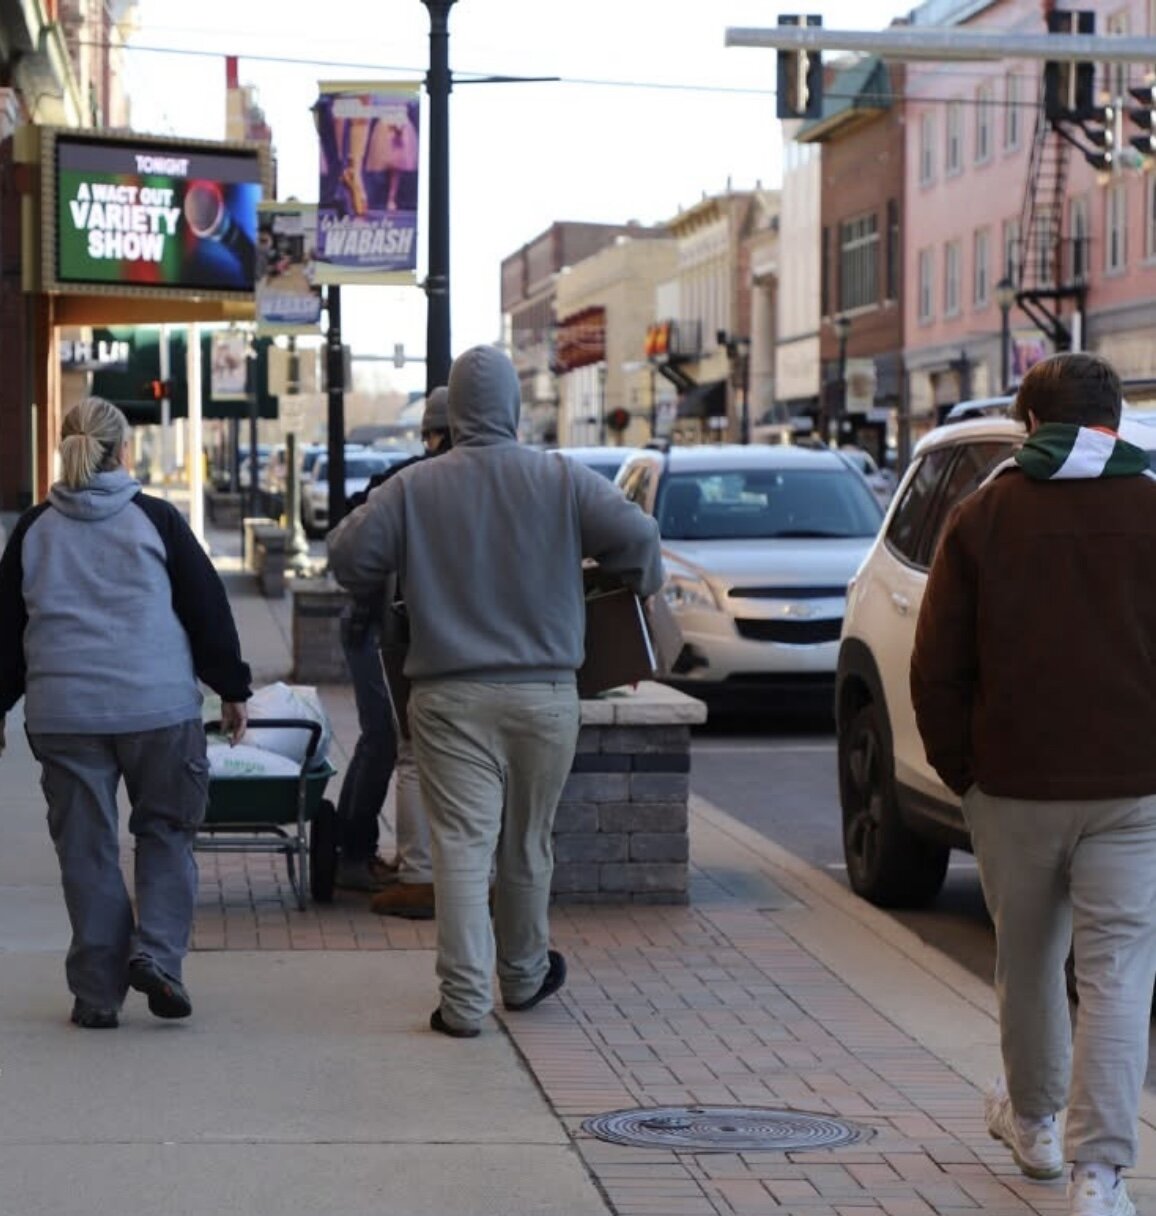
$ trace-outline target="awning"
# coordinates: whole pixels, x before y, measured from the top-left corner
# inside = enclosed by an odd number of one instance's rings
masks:
[[[678,400],[677,413],[678,418],[692,418],[725,417],[727,413],[727,380],[718,380],[696,385],[687,390]]]

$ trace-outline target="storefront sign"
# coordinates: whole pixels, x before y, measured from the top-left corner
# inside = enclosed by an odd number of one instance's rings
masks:
[[[54,132],[45,141],[45,218],[51,240],[50,264],[45,267],[49,290],[64,291],[96,286],[183,293],[252,293],[256,263],[257,207],[262,195],[263,163],[258,149],[220,144],[192,144],[124,137],[89,137],[78,133]]]
[[[256,307],[258,334],[299,334],[316,332],[320,325],[322,305],[320,290],[313,282],[316,235],[316,207],[290,203],[262,203],[258,212]]]
[[[590,307],[571,315],[558,323],[555,331],[552,369],[559,375],[581,367],[603,362],[606,356],[606,310],[601,307]]]
[[[322,84],[315,112],[320,140],[320,177],[317,222],[316,281],[320,283],[412,283],[417,260],[417,233],[420,85],[416,83],[339,83]]]
[[[132,351],[131,342],[119,340],[95,339],[91,341],[62,339],[59,344],[61,368],[66,371],[78,372],[97,371],[123,371],[127,369]]]

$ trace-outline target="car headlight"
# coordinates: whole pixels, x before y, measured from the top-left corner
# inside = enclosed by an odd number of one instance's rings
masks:
[[[672,609],[691,609],[713,611],[719,610],[715,597],[708,584],[700,578],[678,575],[671,575],[663,587],[663,597]]]

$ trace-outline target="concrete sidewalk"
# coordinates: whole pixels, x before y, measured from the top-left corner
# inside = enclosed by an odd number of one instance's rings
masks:
[[[896,923],[699,798],[692,805],[692,901],[689,907],[564,907],[553,913],[554,939],[571,962],[568,987],[531,1014],[496,1020],[482,1039],[460,1044],[429,1033],[425,1022],[436,1001],[431,925],[374,917],[365,898],[340,892],[332,906],[295,910],[280,860],[230,855],[205,857],[189,981],[197,1008],[189,1024],[156,1023],[134,996],[120,1030],[106,1035],[69,1028],[61,965],[67,930],[32,761],[13,721],[5,769],[4,845],[0,865],[0,1216],[197,1214],[226,1209],[289,1216],[321,1213],[572,1214],[607,1212],[656,1216],[1013,1213],[1065,1211],[1063,1186],[1026,1181],[983,1127],[979,1086],[998,1071],[998,1038],[990,989]],[[584,1118],[637,1106],[765,1106],[850,1120],[874,1133],[859,1144],[827,1150],[724,1152],[620,1147],[582,1131]],[[245,646],[259,683],[288,676],[291,601],[265,600],[225,556],[222,562]],[[1129,1183],[1141,1209],[1156,1211],[1156,1111],[1146,1095],[1141,1167]],[[335,762],[341,767],[357,732],[350,690],[343,686],[321,689],[335,726]]]

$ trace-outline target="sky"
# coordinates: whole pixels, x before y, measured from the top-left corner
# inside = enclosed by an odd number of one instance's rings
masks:
[[[660,223],[707,195],[781,182],[781,140],[774,107],[775,54],[771,50],[724,47],[727,27],[772,27],[783,8],[761,0],[460,0],[450,10],[449,59],[457,80],[450,100],[451,326],[453,353],[501,338],[500,263],[556,221]],[[281,197],[317,198],[317,144],[310,110],[323,80],[422,80],[429,61],[429,14],[420,0],[204,0],[193,6],[169,0],[141,0],[126,62],[134,129],[148,133],[212,139],[225,137],[225,54],[240,57],[240,82],[254,86],[273,132]],[[356,355],[390,354],[399,341],[413,357],[425,354],[425,294],[417,287],[359,287],[343,291],[343,332]],[[830,29],[879,29],[912,6],[891,0],[827,0],[817,8]],[[391,364],[374,367],[375,385],[409,391],[424,388],[424,367],[416,362],[396,371]],[[472,73],[562,77],[552,83],[466,83]],[[425,189],[419,210],[419,280],[425,275]]]

